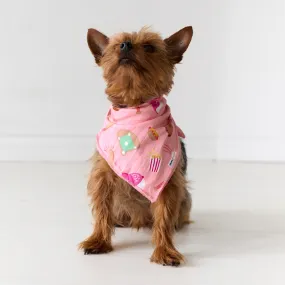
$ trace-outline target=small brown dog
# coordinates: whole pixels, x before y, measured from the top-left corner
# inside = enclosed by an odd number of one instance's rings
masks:
[[[177,266],[183,261],[183,256],[175,248],[172,240],[175,229],[179,229],[185,224],[189,223],[189,215],[191,208],[191,197],[187,189],[186,173],[187,159],[183,142],[181,140],[182,157],[171,178],[158,198],[156,202],[152,203],[138,192],[134,190],[132,186],[116,175],[102,156],[98,152],[94,156],[94,163],[88,186],[88,193],[91,199],[92,211],[96,218],[92,235],[80,244],[79,248],[84,250],[84,254],[100,254],[112,251],[111,237],[115,226],[138,228],[145,227],[153,228],[153,242],[155,249],[150,260],[159,264]],[[89,29],[87,38],[89,47],[95,58],[96,63],[103,68],[104,76],[107,83],[106,94],[116,109],[139,106],[153,98],[159,98],[169,93],[173,84],[175,65],[181,61],[184,53],[189,46],[193,33],[192,27],[186,27],[164,40],[156,33],[150,32],[146,27],[137,33],[122,33],[109,38],[95,29]]]

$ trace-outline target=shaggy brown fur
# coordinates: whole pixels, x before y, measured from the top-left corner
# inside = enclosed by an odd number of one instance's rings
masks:
[[[94,157],[92,170],[88,185],[88,193],[91,199],[92,211],[96,218],[93,234],[78,246],[84,250],[85,254],[93,254],[106,253],[112,250],[111,238],[115,225],[135,228],[148,227],[153,229],[153,243],[155,247],[151,260],[159,264],[177,266],[183,261],[183,256],[175,249],[172,239],[175,228],[178,229],[189,222],[189,215],[191,207],[191,198],[187,188],[185,175],[186,163],[186,158],[184,154],[175,172],[156,202],[152,204],[137,191],[115,174],[104,159],[97,152]],[[90,28],[87,39],[90,49],[93,54],[98,65],[103,68],[103,74],[107,84],[106,93],[109,99],[116,108],[137,106],[153,98],[160,97],[169,93],[173,84],[174,68],[175,64],[180,62],[191,40],[193,32],[191,27],[186,27],[164,40],[157,34],[144,29],[137,33],[122,33],[109,38],[96,30]],[[129,46],[128,50],[123,49],[125,44]]]

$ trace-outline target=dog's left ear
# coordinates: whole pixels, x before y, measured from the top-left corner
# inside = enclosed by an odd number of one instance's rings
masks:
[[[193,30],[191,26],[187,26],[164,40],[170,59],[174,64],[178,63],[182,60],[184,52],[186,51],[191,41],[193,34]]]

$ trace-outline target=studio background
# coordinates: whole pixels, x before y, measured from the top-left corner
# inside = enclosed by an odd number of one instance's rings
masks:
[[[284,0],[266,1],[249,0],[230,1],[226,0],[174,1],[135,1],[47,0],[37,1],[33,0],[19,1],[6,1],[1,9],[0,26],[1,35],[0,72],[1,81],[0,88],[1,103],[0,108],[0,161],[31,161],[35,160],[62,161],[85,161],[92,155],[95,147],[95,136],[102,125],[105,114],[109,105],[104,93],[105,87],[100,68],[96,66],[86,42],[87,29],[93,27],[108,35],[123,31],[135,31],[146,25],[150,25],[165,37],[188,25],[192,25],[194,29],[194,36],[181,64],[177,68],[174,87],[169,97],[169,102],[176,120],[187,135],[188,157],[196,159],[239,160],[254,161],[285,161],[285,114],[284,110],[285,100],[285,33]]]
[[[154,279],[156,285],[253,285],[284,285],[285,243],[285,111],[285,0],[146,0],[142,1],[132,0],[2,0],[0,7],[0,285],[115,285],[147,285]],[[193,200],[191,215],[192,224],[175,234],[175,246],[185,256],[186,262],[180,269],[159,266],[149,262],[153,249],[151,245],[151,231],[146,229],[139,231],[126,228],[116,228],[112,240],[114,251],[106,255],[84,255],[76,246],[92,232],[93,219],[86,191],[91,164],[88,160],[95,150],[95,136],[102,126],[109,104],[104,93],[105,83],[87,45],[86,38],[88,28],[96,28],[109,36],[121,31],[136,31],[148,24],[165,38],[186,26],[193,26],[194,36],[181,64],[178,65],[173,89],[168,98],[175,120],[185,133],[189,159],[188,170],[189,187]]]

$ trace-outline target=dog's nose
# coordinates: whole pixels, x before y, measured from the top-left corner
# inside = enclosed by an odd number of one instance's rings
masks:
[[[124,41],[126,42],[121,43],[120,47],[121,51],[123,51],[127,52],[131,50],[132,48],[132,43],[129,41]]]

